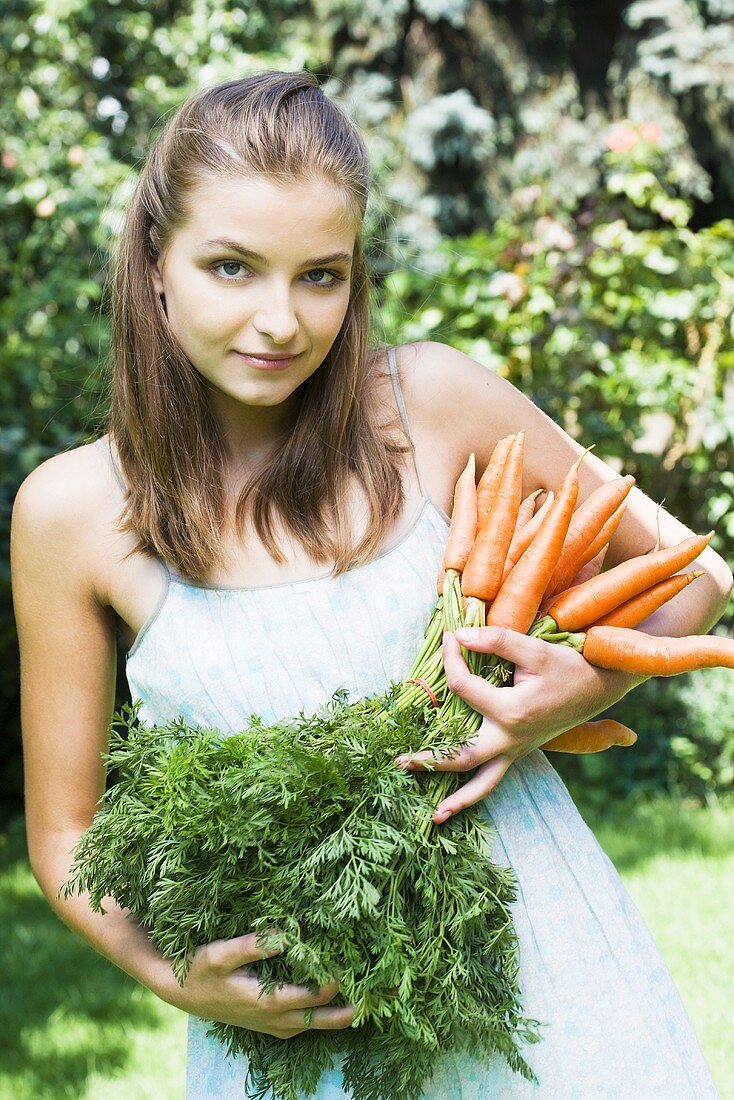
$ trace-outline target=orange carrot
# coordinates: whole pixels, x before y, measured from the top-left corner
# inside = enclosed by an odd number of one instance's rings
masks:
[[[628,747],[637,741],[636,733],[622,724],[612,719],[603,719],[598,721],[582,723],[566,731],[540,746],[543,751],[552,751],[582,754],[604,751],[613,746]]]
[[[475,474],[475,457],[472,451],[465,468],[456,483],[454,494],[451,520],[438,587],[439,594],[443,593],[443,581],[446,569],[453,569],[459,572],[463,570],[475,540],[477,528],[477,494]]]
[[[546,491],[540,487],[523,499],[518,514],[515,530],[513,537],[526,525],[533,516],[535,509],[537,497]]]
[[[522,556],[527,548],[533,540],[546,518],[555,498],[553,491],[547,493],[547,498],[541,507],[521,530],[516,530],[509,548],[503,575],[503,582],[514,565]]]
[[[596,555],[601,547],[609,541],[613,532],[605,530],[607,523],[618,511],[635,482],[634,476],[628,475],[603,484],[593,491],[574,513],[559,562],[549,583],[547,595],[564,590],[569,586],[579,569]],[[598,545],[594,545],[603,532],[603,536]],[[621,512],[615,525],[615,529],[621,519]],[[584,561],[585,552],[589,552]]]
[[[610,626],[592,626],[586,633],[582,651],[585,658],[596,667],[625,671],[647,676],[671,676],[707,667],[724,667],[734,669],[734,638],[711,635],[680,637],[660,637],[649,635],[634,629]]]
[[[595,577],[600,573],[608,547],[606,545],[592,560],[584,565],[576,576],[573,581],[573,586],[578,586]],[[549,596],[545,596],[540,606],[539,613],[539,617],[548,617],[548,610],[560,593]],[[553,631],[557,631],[557,624],[553,623],[549,620],[547,625]]]
[[[670,600],[705,571],[695,571],[688,573],[679,573],[658,583],[622,604],[593,623],[594,627],[603,625],[633,628]]]
[[[560,556],[578,494],[578,468],[586,453],[585,451],[564,478],[557,495],[536,537],[503,582],[487,614],[487,625],[503,626],[525,634],[534,620],[544,592]]]
[[[481,600],[492,600],[500,587],[505,561],[515,528],[522,497],[522,466],[524,442],[524,432],[520,431],[514,438],[506,459],[502,477],[497,488],[496,496],[484,520],[479,526],[476,538],[463,570],[461,578],[461,590],[464,595],[473,596]]]
[[[502,477],[506,460],[515,435],[507,435],[496,444],[488,464],[479,482],[477,489],[477,499],[478,527],[484,526],[489,512],[495,500]]]
[[[566,590],[555,598],[547,612],[561,630],[577,631],[584,628],[623,603],[676,572],[696,559],[705,548],[714,533],[710,532],[707,536],[695,536],[685,540],[678,545],[627,560],[592,579]]]
[[[580,560],[581,564],[585,564],[586,560],[591,560],[600,549],[607,547],[611,538],[619,526],[624,515],[628,503],[624,500],[612,515],[605,523],[596,537],[582,556]]]

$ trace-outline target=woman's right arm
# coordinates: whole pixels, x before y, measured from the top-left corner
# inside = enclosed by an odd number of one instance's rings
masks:
[[[180,987],[169,965],[131,914],[106,898],[102,915],[91,910],[87,896],[56,897],[70,872],[75,844],[92,819],[105,787],[103,754],[115,701],[116,648],[114,622],[104,599],[99,535],[95,539],[95,516],[104,486],[90,484],[89,467],[75,450],[45,461],[24,480],[15,499],[11,530],[11,569],[13,600],[20,649],[21,703],[28,849],[32,872],[60,919],[97,951],[170,1004],[201,1017],[288,1038],[304,1030],[304,1011],[313,1008],[309,1027],[323,1029],[349,1027],[353,1014],[351,1007],[325,1007],[339,989],[335,981],[313,995],[302,987],[288,986],[261,997],[257,978],[242,968],[264,956],[251,935],[205,945],[196,950],[185,986]]]

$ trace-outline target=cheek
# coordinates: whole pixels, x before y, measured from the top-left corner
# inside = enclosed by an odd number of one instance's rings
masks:
[[[173,304],[173,314],[169,309],[169,318],[177,331],[187,335],[189,341],[214,339],[223,335],[223,328],[229,322],[236,322],[235,312],[235,296],[228,297],[219,292],[207,281],[202,282],[194,279],[186,286],[181,289]]]
[[[323,303],[319,311],[314,311],[314,327],[317,331],[333,335],[337,333],[341,327],[349,306],[349,293],[348,289],[343,293],[335,293],[333,297]]]

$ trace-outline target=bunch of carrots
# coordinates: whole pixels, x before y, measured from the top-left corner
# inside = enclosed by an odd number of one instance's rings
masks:
[[[439,718],[462,715],[468,736],[481,724],[481,716],[447,690],[440,652],[442,632],[464,626],[496,625],[575,648],[594,666],[651,676],[672,675],[714,665],[734,668],[734,639],[711,636],[672,638],[650,636],[634,628],[704,572],[679,572],[699,556],[714,534],[690,537],[674,547],[655,550],[600,572],[609,541],[620,524],[635,479],[629,475],[611,480],[594,491],[577,509],[578,472],[585,453],[572,466],[555,494],[547,491],[544,503],[536,512],[539,490],[522,499],[524,432],[500,439],[477,486],[473,453],[456,484],[451,522],[439,583],[439,598],[420,652],[398,698],[399,705],[414,705],[428,696]],[[636,742],[636,734],[618,722],[585,722],[543,744],[544,750],[586,753]],[[510,681],[513,667],[507,661],[463,650],[469,669],[499,685]]]

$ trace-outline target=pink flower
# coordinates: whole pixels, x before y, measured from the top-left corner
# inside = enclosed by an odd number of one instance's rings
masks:
[[[651,144],[656,145],[660,143],[663,135],[663,131],[660,125],[654,122],[645,122],[640,127],[640,135],[642,139]]]
[[[520,276],[510,272],[498,272],[491,280],[488,286],[488,291],[490,295],[503,297],[513,304],[517,304],[526,295],[526,286],[524,281]]]
[[[541,195],[541,187],[537,184],[532,184],[519,189],[514,192],[514,199],[521,208],[526,210],[531,208],[535,202]]]
[[[572,233],[560,222],[548,216],[542,216],[536,222],[534,228],[534,234],[546,249],[555,248],[566,252],[574,247],[575,239]]]
[[[614,127],[607,136],[606,141],[606,147],[611,151],[617,153],[622,153],[630,151],[638,142],[640,136],[635,128],[628,124],[621,124]]]
[[[85,153],[83,147],[79,145],[73,145],[68,149],[67,159],[70,165],[78,166],[83,163],[85,159]]]
[[[47,197],[39,201],[35,207],[35,212],[37,216],[44,218],[51,217],[56,210],[56,204],[51,198]]]
[[[659,216],[666,221],[672,221],[678,212],[678,206],[673,202],[665,203],[665,202],[660,205],[658,210]]]
[[[16,154],[9,150],[7,150],[2,153],[2,166],[7,169],[12,169],[16,167],[18,162]]]

